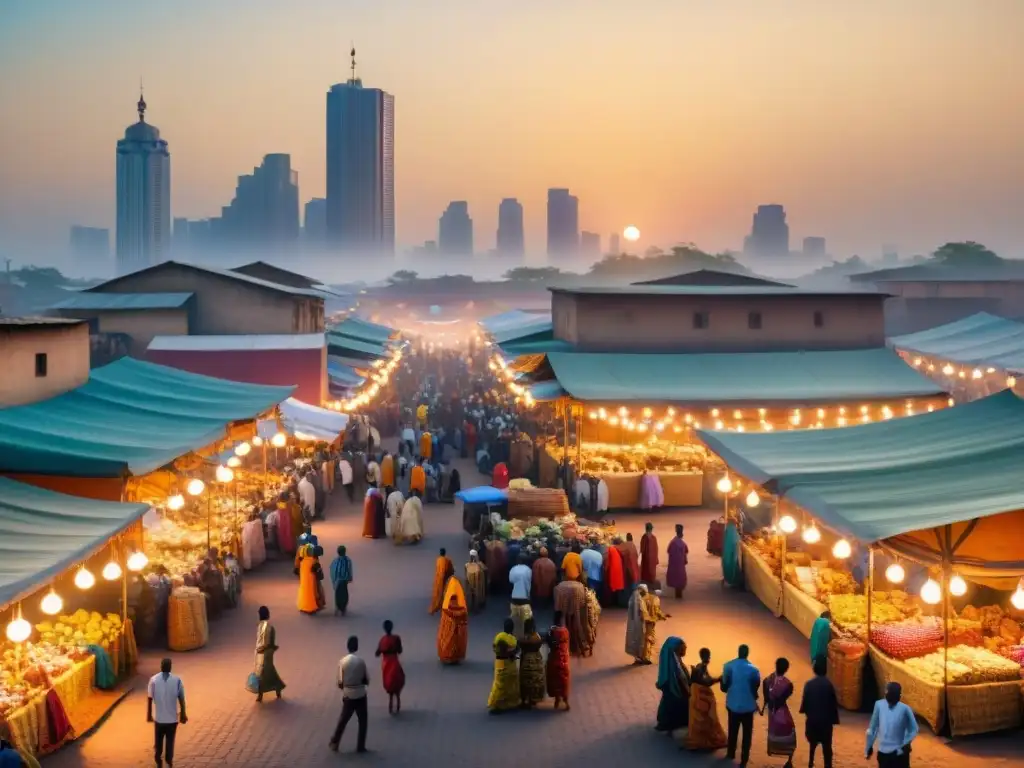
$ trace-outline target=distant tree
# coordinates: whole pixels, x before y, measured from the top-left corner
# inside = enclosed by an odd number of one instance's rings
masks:
[[[503,276],[506,280],[521,282],[547,282],[556,279],[564,274],[558,267],[516,267],[505,272]]]
[[[664,251],[660,247],[651,245],[644,252],[644,258],[649,259],[657,258],[664,255]]]
[[[654,255],[643,257],[628,254],[610,255],[591,266],[589,274],[595,277],[634,281],[665,277],[701,269],[707,269],[740,274],[749,274],[749,270],[742,266],[731,253],[711,254],[703,251],[694,244],[686,243],[673,246],[669,252],[660,252]]]
[[[392,284],[406,283],[418,280],[418,272],[411,270],[398,270],[388,278],[388,282]]]
[[[982,244],[972,241],[964,242],[949,242],[941,246],[933,252],[933,262],[942,266],[960,267],[999,266],[1003,264],[1004,260]]]
[[[871,266],[858,255],[854,255],[848,259],[841,261],[834,261],[830,264],[822,267],[800,278],[802,280],[812,280],[826,278],[846,277],[847,276],[870,271]]]
[[[22,283],[29,289],[52,289],[61,288],[69,282],[58,269],[50,267],[39,267],[30,266],[12,271],[11,276]]]

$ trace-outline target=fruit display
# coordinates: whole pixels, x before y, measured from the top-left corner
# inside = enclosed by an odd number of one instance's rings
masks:
[[[115,642],[122,632],[121,618],[118,614],[109,613],[105,615],[80,609],[73,614],[57,616],[55,622],[45,621],[35,626],[41,641],[63,649],[70,650],[77,646],[90,644],[95,645],[102,645]]]
[[[519,542],[527,553],[538,552],[542,546],[551,549],[575,540],[584,546],[610,543],[616,534],[615,526],[597,524],[579,517],[571,513],[551,520],[544,518],[517,519],[503,520],[495,512],[492,521],[495,532],[499,539]]]
[[[998,654],[1008,659],[1017,663],[1024,669],[1024,645],[1015,645],[1013,646],[1003,646],[998,649]]]
[[[797,552],[786,554],[785,580],[820,602],[827,602],[832,595],[854,594],[858,587],[851,573],[843,569],[841,563],[829,561],[812,561],[808,555]]]
[[[581,448],[582,463],[579,470],[596,474],[626,472],[658,471],[671,472],[701,472],[722,467],[720,460],[701,444],[679,444],[669,441],[657,439],[652,436],[647,441],[629,445],[589,442],[583,442]],[[548,453],[557,459],[561,454],[561,448],[552,442],[548,447]],[[637,433],[628,433],[632,438]]]
[[[759,534],[745,539],[745,541],[761,559],[765,561],[771,572],[777,576],[781,574],[782,543],[781,538],[767,534]]]
[[[871,642],[887,655],[902,660],[929,655],[943,646],[944,636],[940,621],[931,617],[920,617],[896,623],[876,625],[872,622],[871,631]]]
[[[943,668],[945,663],[947,682],[952,685],[966,685],[1016,681],[1021,679],[1021,668],[1020,664],[985,649],[961,645],[951,646],[946,653],[940,651],[907,660],[906,665],[919,677],[927,681],[942,684]]]
[[[872,625],[899,622],[920,614],[920,608],[916,601],[904,592],[900,591],[884,592],[874,592],[872,598]],[[843,628],[863,637],[866,630],[867,618],[867,595],[844,594],[830,596],[828,604],[834,623]]]

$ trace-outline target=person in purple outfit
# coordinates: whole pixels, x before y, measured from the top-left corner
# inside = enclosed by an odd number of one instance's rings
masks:
[[[666,582],[669,587],[674,589],[676,598],[681,599],[687,584],[688,547],[683,538],[683,527],[680,523],[675,528],[676,536],[667,546],[668,562],[666,576]]]

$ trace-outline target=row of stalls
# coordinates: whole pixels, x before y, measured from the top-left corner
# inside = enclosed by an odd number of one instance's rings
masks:
[[[349,417],[289,399],[292,388],[231,382],[126,358],[91,371],[88,382],[55,398],[0,410],[0,620],[4,630],[0,670],[0,718],[9,725],[16,746],[29,754],[45,754],[92,727],[124,692],[119,683],[133,673],[139,645],[191,650],[204,646],[209,636],[209,618],[237,601],[243,569],[256,566],[265,558],[264,515],[290,487],[293,473],[316,442],[337,442]]]
[[[724,492],[740,486],[762,499],[770,517],[756,522],[741,514],[729,515],[722,569],[727,583],[744,585],[774,612],[810,638],[815,620],[828,609],[833,629],[828,650],[829,669],[844,707],[860,709],[865,675],[873,674],[880,689],[891,680],[902,684],[904,701],[937,732],[947,726],[953,737],[1021,727],[1024,668],[1024,554],[1024,492],[1019,481],[1024,465],[1024,403],[1009,390],[960,406],[904,419],[833,430],[746,434],[700,429],[696,435],[729,466],[730,476],[720,484]]]
[[[368,406],[388,383],[402,358],[403,346],[397,339],[397,333],[394,329],[351,316],[326,330],[328,390],[333,401],[329,404],[336,410],[353,411]]]

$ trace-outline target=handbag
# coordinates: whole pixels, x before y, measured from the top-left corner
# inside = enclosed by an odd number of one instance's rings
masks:
[[[254,694],[259,694],[259,676],[254,672],[250,672],[245,685],[247,691]]]

